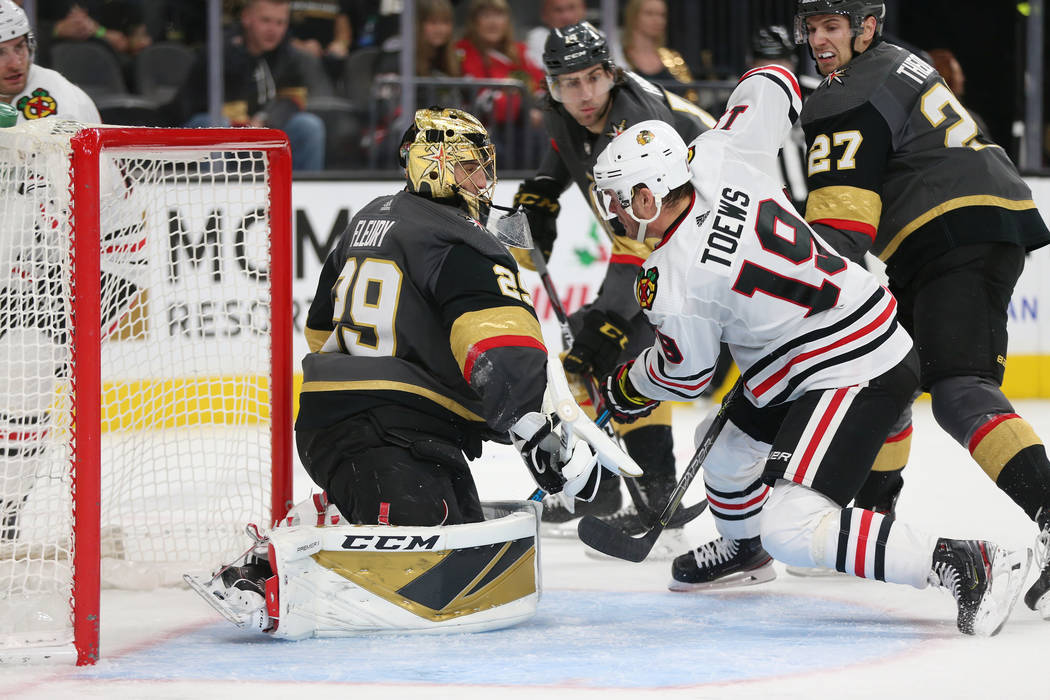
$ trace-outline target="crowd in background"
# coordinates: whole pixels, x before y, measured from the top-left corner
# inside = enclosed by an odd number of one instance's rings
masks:
[[[401,0],[224,0],[224,87],[223,124],[272,126],[288,132],[296,171],[338,170],[394,167],[390,130],[400,128]],[[206,91],[206,3],[183,0],[51,0],[36,3],[37,63],[60,71],[95,99],[105,122],[154,126],[200,126],[210,124]],[[480,116],[500,148],[501,168],[526,170],[535,166],[543,145],[542,111],[546,86],[542,60],[542,46],[550,29],[587,19],[600,25],[598,0],[545,0],[511,5],[507,0],[417,0],[415,42],[416,104],[460,106]],[[790,25],[796,0],[750,0],[745,4],[715,0],[621,0],[616,63],[694,102],[716,116],[734,81],[753,58],[750,38],[761,26]],[[963,63],[946,45],[925,43],[926,55],[965,103]],[[806,53],[787,42],[784,51],[802,71],[812,70]],[[998,114],[988,114],[993,139],[1009,144]],[[737,31],[744,4],[751,26]],[[891,37],[915,51],[919,46]]]

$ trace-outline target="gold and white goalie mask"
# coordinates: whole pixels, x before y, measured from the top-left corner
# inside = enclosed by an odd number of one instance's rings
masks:
[[[405,134],[401,142],[400,161],[405,169],[409,190],[436,200],[460,200],[469,215],[484,224],[488,217],[496,181],[494,148],[484,127],[476,117],[462,110],[450,108],[427,108],[416,111],[413,124]]]

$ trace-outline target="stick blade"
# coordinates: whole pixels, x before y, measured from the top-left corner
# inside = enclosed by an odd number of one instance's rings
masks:
[[[643,561],[651,551],[660,533],[660,528],[648,531],[643,536],[636,538],[628,535],[618,528],[591,515],[582,517],[577,528],[579,539],[587,545],[596,550],[613,557],[637,563]]]

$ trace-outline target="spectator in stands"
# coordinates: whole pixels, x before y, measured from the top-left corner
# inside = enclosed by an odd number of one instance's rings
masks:
[[[415,76],[427,78],[460,77],[460,64],[453,41],[454,25],[454,11],[450,0],[416,0],[415,60]],[[400,94],[399,85],[395,83],[378,83],[376,89],[379,118],[377,129],[373,137],[377,143],[387,137],[388,127],[400,113]],[[455,88],[437,88],[433,86],[422,85],[417,90],[417,105],[442,105],[448,107],[461,107],[465,103],[462,90]],[[401,37],[395,37],[384,43],[382,52],[377,59],[375,70],[376,78],[400,78]],[[393,154],[391,149],[383,149]]]
[[[456,45],[463,75],[478,78],[520,80],[525,86],[525,103],[535,94],[542,94],[545,78],[543,70],[529,59],[524,43],[515,40],[510,20],[510,8],[505,0],[471,0],[467,13],[466,27],[463,38]],[[527,124],[523,113],[521,94],[502,90],[483,90],[478,92],[478,99],[471,111],[480,115],[487,124],[508,125],[537,128],[543,123],[543,116],[539,109],[528,106]],[[498,142],[507,135],[500,128],[493,135],[493,140]],[[500,144],[497,149],[502,153],[508,150],[509,144]]]
[[[400,19],[402,8],[402,2],[389,0],[349,0],[350,22],[353,29],[353,42],[351,50],[366,48],[381,48],[386,41],[400,34]]]
[[[290,29],[292,45],[297,49],[322,60],[328,74],[335,81],[341,77],[350,48],[352,37],[352,31],[350,19],[350,0],[291,0],[291,24]]]
[[[223,116],[228,123],[237,126],[264,126],[281,129],[288,134],[292,152],[293,170],[321,170],[324,166],[325,142],[325,125],[319,117],[305,110],[307,94],[306,81],[299,53],[291,44],[287,34],[290,18],[290,0],[247,0],[240,16],[239,28],[227,38],[224,48],[224,95]],[[206,59],[203,50],[170,107],[191,127],[207,126],[209,122],[204,87],[206,83]]]
[[[559,29],[585,20],[586,9],[584,0],[543,0],[540,15],[542,25],[529,30],[525,40],[528,56],[537,66],[543,66],[542,58],[546,41],[551,29]]]
[[[696,103],[698,96],[695,90],[676,89],[675,83],[691,83],[694,79],[681,53],[666,46],[666,37],[668,8],[665,0],[630,0],[625,8],[622,37],[624,65],[643,77],[654,82]]]
[[[965,104],[964,96],[966,77],[952,50],[940,48],[929,50],[927,54],[935,68],[955,95]],[[982,133],[988,134],[987,126],[982,118],[967,106],[967,110],[974,119]]]
[[[43,28],[49,28],[48,37],[52,45],[64,41],[79,41],[96,40],[104,42],[121,60],[123,66],[127,67],[132,56],[151,44],[152,40],[146,28],[141,0],[51,0],[37,3],[38,20]]]

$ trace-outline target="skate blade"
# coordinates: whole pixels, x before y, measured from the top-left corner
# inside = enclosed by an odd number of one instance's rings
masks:
[[[239,627],[243,628],[247,626],[249,615],[238,613],[228,607],[225,600],[217,596],[212,590],[207,587],[207,583],[201,579],[190,574],[184,574],[183,579],[189,586],[195,592],[226,619]]]
[[[992,582],[992,591],[990,595],[986,595],[975,615],[973,634],[977,636],[991,637],[999,633],[1007,620],[1020,595],[1021,590],[1032,564],[1033,554],[1030,549],[1011,551],[999,548],[993,561]]]
[[[694,583],[683,582],[672,579],[668,586],[669,590],[675,592],[694,592],[746,587],[760,584],[775,580],[777,576],[772,560],[762,567],[729,575],[710,582]]]
[[[785,567],[785,572],[796,577],[813,578],[850,577],[849,575],[827,567],[810,567],[790,566]]]

